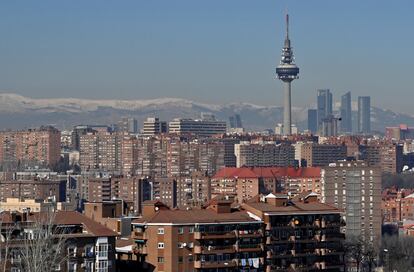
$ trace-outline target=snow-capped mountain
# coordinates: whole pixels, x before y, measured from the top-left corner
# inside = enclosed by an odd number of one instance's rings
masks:
[[[279,106],[264,106],[247,103],[232,103],[219,105],[194,102],[190,100],[178,98],[165,98],[142,100],[100,100],[69,98],[36,99],[10,93],[0,93],[0,130],[34,127],[42,125],[53,125],[61,129],[70,129],[73,125],[84,124],[110,124],[118,122],[124,116],[136,118],[141,125],[143,120],[150,116],[157,116],[167,121],[177,117],[190,118],[198,118],[203,111],[213,113],[218,119],[225,120],[236,113],[241,115],[244,126],[250,130],[262,130],[268,128],[273,128],[278,123],[282,122],[283,109]],[[372,130],[384,131],[384,127],[396,125],[403,123],[414,126],[414,117],[373,107],[372,112]],[[293,107],[293,122],[301,129],[306,128],[307,108]]]

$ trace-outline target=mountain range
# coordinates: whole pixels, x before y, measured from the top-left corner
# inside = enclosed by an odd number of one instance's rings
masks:
[[[269,128],[274,128],[276,124],[282,122],[283,110],[282,106],[264,106],[247,103],[207,104],[179,98],[165,98],[141,100],[95,100],[89,99],[67,98],[35,99],[11,93],[0,93],[0,130],[32,128],[44,125],[53,125],[60,129],[71,129],[74,125],[85,124],[115,124],[123,117],[133,117],[137,119],[140,126],[147,117],[156,117],[168,121],[174,118],[198,118],[202,112],[213,113],[219,120],[228,120],[229,116],[236,114],[240,114],[244,127],[248,130],[260,131]],[[372,107],[371,112],[372,130],[382,132],[386,126],[395,126],[401,123],[414,126],[414,116],[380,108]],[[306,129],[307,108],[293,107],[293,122],[301,129]]]

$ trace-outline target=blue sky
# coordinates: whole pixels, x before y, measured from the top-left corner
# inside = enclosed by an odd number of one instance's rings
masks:
[[[337,101],[345,91],[351,91],[354,97],[361,95],[371,95],[373,105],[414,114],[412,105],[413,91],[412,66],[414,62],[413,1],[357,1],[327,1],[213,0],[205,1],[185,0],[123,1],[83,0],[61,1],[14,1],[0,2],[0,91],[13,92],[32,97],[62,97],[136,99],[163,97],[182,97],[204,102],[218,103],[239,101],[270,105],[282,105],[282,84],[275,79],[274,70],[279,61],[284,33],[284,14],[287,8],[291,17],[291,37],[297,64],[300,68],[300,79],[293,82],[293,106],[309,106],[315,103],[316,88],[331,88]]]

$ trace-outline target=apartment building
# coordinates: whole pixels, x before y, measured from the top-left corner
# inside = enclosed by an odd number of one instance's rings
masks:
[[[146,136],[151,136],[160,134],[165,133],[167,133],[167,122],[165,121],[160,121],[159,118],[154,117],[150,117],[145,120],[143,124],[143,129],[142,134]]]
[[[403,145],[386,141],[373,141],[366,144],[360,146],[360,154],[359,159],[367,162],[371,166],[377,166],[381,167],[382,172],[385,173],[395,174],[401,172],[403,167]]]
[[[206,209],[182,210],[171,210],[160,202],[151,202],[145,203],[143,218],[132,221],[133,231],[132,236],[135,240],[139,253],[144,256],[149,271],[168,271],[172,272],[187,271],[235,271],[241,269],[245,271],[264,271],[265,259],[265,251],[263,240],[262,221],[252,218],[246,211],[235,211],[231,209],[232,202],[227,200],[213,200]]]
[[[17,198],[21,200],[28,199],[41,200],[45,200],[49,199],[58,202],[64,202],[66,199],[66,180],[53,180],[37,178],[30,179],[23,180],[19,179],[14,179],[0,180],[0,201],[5,202],[9,198]]]
[[[52,127],[48,126],[49,127],[41,127],[38,129],[31,129],[24,131],[10,131],[0,132],[0,163],[4,170],[14,170],[18,168],[22,168],[38,166],[45,167],[54,167],[60,159],[61,137],[60,131]]]
[[[132,236],[136,244],[136,253],[142,262],[143,271],[221,271],[225,272],[236,271],[254,271],[258,272],[283,271],[344,271],[343,252],[341,245],[344,239],[344,235],[341,231],[343,223],[339,209],[328,205],[319,203],[314,195],[305,195],[301,198],[290,199],[285,195],[278,195],[270,194],[265,196],[259,196],[237,208],[232,208],[232,202],[223,198],[213,199],[206,208],[189,210],[172,210],[160,202],[154,201],[144,203],[143,218],[132,221],[133,229]]]
[[[342,243],[344,242],[345,236],[342,229],[344,225],[340,210],[330,205],[319,203],[315,194],[311,193],[302,195],[292,199],[283,194],[271,194],[259,196],[242,205],[243,209],[261,219],[264,224],[266,252],[266,272],[276,271],[345,271],[344,254]]]
[[[347,147],[344,145],[319,144],[315,143],[311,143],[307,142],[300,146],[301,150],[300,154],[302,163],[302,166],[315,167],[327,166],[331,163],[339,160],[343,160],[347,158]]]
[[[317,167],[300,168],[288,167],[247,167],[235,168],[225,167],[214,175],[211,180],[211,195],[213,198],[222,194],[236,198],[240,204],[252,198],[258,194],[263,194],[281,192],[288,192],[293,196],[297,195],[303,192],[311,191],[320,194],[320,177],[321,169]]]
[[[79,161],[82,171],[104,170],[109,171],[120,171],[121,167],[121,134],[117,133],[107,132],[91,132],[80,136],[80,157]]]
[[[177,118],[169,122],[168,129],[169,133],[181,135],[193,135],[199,137],[210,137],[216,135],[225,134],[227,125],[225,121],[219,121],[214,118],[196,119],[183,119]]]
[[[106,177],[94,177],[82,176],[84,177],[79,177],[77,183],[78,193],[81,199],[90,202],[105,202],[114,200],[122,200],[127,209],[126,212],[132,214],[139,214],[141,211],[141,206],[143,201],[149,200],[153,199],[153,182],[146,178],[134,177],[124,177],[120,176]]]
[[[367,166],[366,162],[358,161],[342,161],[331,164],[327,167],[322,168],[321,175],[321,201],[344,210],[346,222],[346,231],[347,235],[361,236],[371,242],[378,242],[381,238],[381,180],[381,169],[378,167]]]
[[[285,167],[294,165],[295,155],[295,151],[293,146],[285,143],[281,144],[277,144],[274,142],[267,142],[253,143],[244,141],[237,144],[235,144],[234,150],[236,158],[236,167],[244,167],[242,166],[250,167],[257,167],[274,166]]]
[[[67,211],[58,211],[53,216],[46,213],[35,213],[27,211],[23,213],[1,212],[0,219],[2,223],[0,227],[2,233],[6,233],[12,227],[14,235],[9,236],[7,241],[1,241],[0,244],[7,243],[9,247],[9,258],[0,260],[0,264],[5,266],[7,271],[27,271],[27,267],[24,266],[22,251],[22,245],[27,247],[36,246],[36,242],[28,242],[32,239],[30,233],[40,233],[39,235],[45,234],[43,239],[50,239],[50,242],[43,242],[45,245],[52,246],[54,240],[58,245],[57,249],[61,252],[62,256],[55,259],[59,261],[58,263],[49,263],[56,271],[69,272],[91,271],[106,272],[112,272],[116,271],[115,253],[115,238],[117,234],[109,229],[100,224],[77,212]],[[52,229],[52,236],[48,237],[43,229]],[[49,249],[42,249],[47,253]]]

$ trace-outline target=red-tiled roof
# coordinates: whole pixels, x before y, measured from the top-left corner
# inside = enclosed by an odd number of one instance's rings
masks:
[[[58,211],[50,214],[45,212],[37,212],[29,214],[28,222],[37,222],[41,224],[49,224],[50,222],[55,225],[63,226],[68,225],[82,225],[86,231],[80,235],[87,236],[118,236],[115,232],[95,221],[78,212],[74,211]],[[12,223],[12,217],[10,212],[2,212],[0,218],[4,220],[3,223]],[[22,216],[22,213],[16,213],[21,216]]]
[[[217,172],[213,178],[217,179],[224,178],[260,178],[258,177],[267,178],[278,178],[282,177],[297,178],[316,178],[320,177],[320,173],[321,171],[320,167],[303,167],[299,168],[291,167],[245,167],[238,168],[232,167],[226,167]]]

